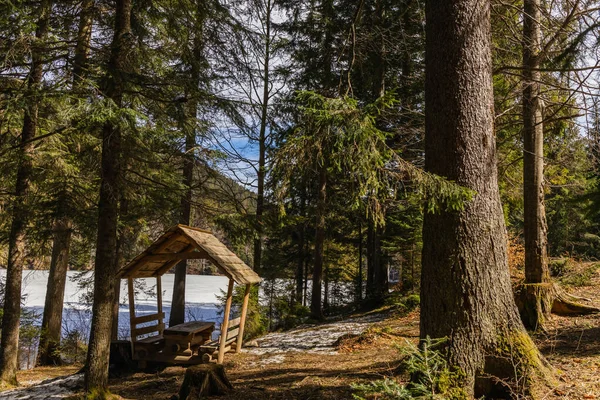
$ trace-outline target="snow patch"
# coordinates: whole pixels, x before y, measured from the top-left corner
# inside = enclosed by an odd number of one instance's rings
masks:
[[[77,374],[66,377],[57,378],[50,380],[44,381],[34,386],[7,391],[0,393],[0,399],[5,400],[34,400],[57,399],[61,399],[70,396],[75,392],[83,387],[83,374]]]
[[[336,354],[337,350],[335,346],[336,341],[341,337],[345,335],[358,335],[364,332],[372,323],[382,319],[382,316],[368,316],[333,322],[320,325],[304,325],[288,331],[271,333],[257,339],[258,347],[242,349],[243,351],[250,354],[261,355],[294,352],[316,353],[323,354]],[[263,362],[269,360],[267,357]]]

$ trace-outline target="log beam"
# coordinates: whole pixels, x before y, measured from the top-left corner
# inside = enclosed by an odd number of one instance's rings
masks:
[[[224,358],[225,350],[227,339],[227,333],[229,326],[229,321],[230,313],[232,302],[232,298],[234,282],[232,278],[231,280],[230,278],[228,287],[227,298],[224,312],[223,323],[221,327],[220,340],[218,358],[217,363],[222,364]]]
[[[247,284],[245,290],[242,308],[240,318],[240,322],[239,329],[236,346],[236,353],[240,353],[243,342],[243,338],[246,319],[250,292],[251,284]]]

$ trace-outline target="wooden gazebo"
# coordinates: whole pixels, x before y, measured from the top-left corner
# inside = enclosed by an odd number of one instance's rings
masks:
[[[193,364],[210,361],[216,356],[218,363],[222,363],[225,353],[232,351],[240,352],[241,347],[251,285],[262,281],[258,275],[214,236],[211,232],[183,225],[178,225],[171,228],[160,237],[145,251],[136,257],[119,271],[118,276],[128,281],[132,358],[143,364],[148,361]],[[227,296],[220,336],[217,340],[211,341],[211,335],[214,329],[214,322],[194,321],[166,328],[164,321],[165,316],[162,306],[162,292],[161,277],[180,261],[185,259],[206,259],[216,266],[221,273],[229,278]],[[136,316],[135,310],[133,278],[156,277],[157,299],[157,313],[148,315]],[[245,293],[240,317],[230,320],[230,315],[234,283],[245,285]]]

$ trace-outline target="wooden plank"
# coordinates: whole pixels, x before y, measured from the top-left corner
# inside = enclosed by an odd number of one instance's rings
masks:
[[[198,321],[191,321],[186,323],[176,325],[165,329],[165,334],[170,335],[172,334],[175,335],[181,334],[186,335],[192,333],[199,333],[208,329],[214,329],[214,322]]]
[[[233,319],[229,321],[228,327],[230,328],[237,327],[239,324],[240,326],[241,317],[239,317],[234,319]]]
[[[239,332],[239,328],[237,328],[232,330],[231,330],[227,332],[227,340],[231,339],[232,338],[237,338]]]
[[[164,317],[164,313],[162,311],[162,285],[161,276],[157,276],[156,278],[157,298],[157,307],[158,315],[160,316],[158,320],[159,324],[162,328],[159,332],[159,334],[163,335],[164,325],[163,321]]]
[[[247,284],[245,290],[244,298],[240,317],[239,334],[237,338],[236,347],[236,353],[239,353],[241,350],[243,339],[245,324],[247,314],[249,299],[251,284]]]
[[[191,226],[182,224],[178,224],[177,226],[181,228],[194,230],[200,232],[212,235],[212,231]]]
[[[130,277],[135,276],[135,272],[143,267],[147,262],[145,259],[146,255],[151,254],[149,253],[142,256],[136,264],[130,265],[128,269],[124,272],[123,277]],[[173,232],[167,239],[154,250],[155,254],[157,252],[159,253],[167,248],[182,237],[176,233],[178,232]]]
[[[160,332],[161,330],[161,325],[165,326],[164,325],[160,323],[158,324],[134,329],[134,334],[136,337],[141,335],[148,334],[154,332]]]
[[[135,325],[150,322],[157,320],[159,320],[165,317],[165,315],[162,311],[158,313],[150,314],[137,317],[134,318],[132,322]]]
[[[129,302],[130,324],[130,333],[132,345],[132,354],[135,354],[133,347],[133,342],[135,342],[136,338],[133,333],[135,326],[135,315],[134,292],[133,278],[128,278],[128,298]]]
[[[162,335],[157,335],[155,336],[150,336],[143,339],[138,340],[137,343],[140,344],[154,344],[159,342],[163,340],[164,339]]]
[[[217,363],[222,364],[225,352],[225,348],[226,344],[228,327],[229,320],[232,301],[232,296],[234,283],[233,279],[230,279],[228,287],[227,298],[224,313],[223,323],[221,329],[220,342]]]
[[[164,265],[164,266],[157,270],[151,275],[155,276],[160,276],[166,273],[167,272],[181,260],[172,260],[168,262]],[[187,252],[195,248],[195,246],[193,245],[189,245],[183,249],[183,252]]]
[[[216,351],[218,351],[220,347],[218,345],[217,341],[213,341],[200,346],[198,348],[208,350],[213,349]],[[234,338],[230,338],[232,339],[228,339],[225,343],[225,348],[230,347],[229,345],[235,342],[237,340]]]
[[[169,261],[176,260],[180,261],[186,259],[203,259],[207,257],[207,253],[200,251],[186,251],[184,252],[176,253],[154,254],[145,256],[144,259],[148,262]]]

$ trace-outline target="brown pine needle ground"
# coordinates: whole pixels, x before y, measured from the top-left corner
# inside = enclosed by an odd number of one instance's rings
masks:
[[[300,328],[301,338],[313,335],[328,335],[335,331],[336,323],[340,328],[336,339],[329,338],[333,347],[326,347],[317,352],[303,351],[301,343],[298,349],[290,349],[292,341],[288,336],[285,352],[271,351],[261,354],[256,348],[244,353],[227,355],[225,363],[228,375],[235,388],[231,395],[222,398],[237,400],[299,399],[352,399],[352,384],[367,382],[395,375],[399,380],[406,379],[400,371],[402,354],[397,349],[408,341],[418,341],[419,314],[417,310],[403,316],[392,308],[376,314],[358,316],[348,325],[347,321],[332,322],[326,325]],[[600,399],[600,314],[581,317],[551,317],[545,334],[534,335],[536,343],[557,371],[559,378],[559,387],[547,394],[546,399]],[[141,372],[110,380],[110,390],[125,399],[167,400],[178,393],[185,369],[181,367],[170,367],[161,371],[148,373]],[[568,273],[572,276],[584,275],[585,279],[574,278],[577,285],[564,286],[568,292],[582,298],[591,300],[591,304],[600,304],[600,269],[594,269],[590,262],[574,265]],[[20,381],[26,384],[76,372],[79,367],[58,367],[54,368],[39,368],[18,373]],[[364,323],[362,333],[353,333],[349,326],[359,327]]]

